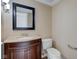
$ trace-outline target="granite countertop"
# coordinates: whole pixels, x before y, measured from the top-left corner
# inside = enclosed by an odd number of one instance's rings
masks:
[[[34,40],[40,39],[40,37],[36,36],[28,36],[24,37],[22,36],[18,36],[16,37],[9,37],[2,43],[7,43],[18,42],[22,42]]]

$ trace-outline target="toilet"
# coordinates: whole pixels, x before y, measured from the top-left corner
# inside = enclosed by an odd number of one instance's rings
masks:
[[[44,58],[46,55],[48,59],[61,59],[61,53],[56,49],[52,47],[53,41],[52,39],[42,39],[42,43],[43,55],[45,56],[41,56]]]

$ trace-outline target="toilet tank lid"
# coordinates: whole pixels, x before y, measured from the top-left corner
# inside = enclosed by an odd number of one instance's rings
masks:
[[[45,38],[47,39],[42,39],[42,41],[49,41],[54,39],[51,38]]]

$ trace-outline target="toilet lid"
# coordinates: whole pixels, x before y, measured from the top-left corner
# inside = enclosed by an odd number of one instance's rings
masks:
[[[47,49],[48,54],[53,55],[60,56],[60,52],[56,49],[54,48],[51,48]]]

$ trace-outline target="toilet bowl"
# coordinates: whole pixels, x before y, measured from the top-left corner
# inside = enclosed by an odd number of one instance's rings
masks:
[[[47,55],[48,59],[61,59],[61,54],[57,49],[53,48],[49,48],[48,50],[47,48]]]

